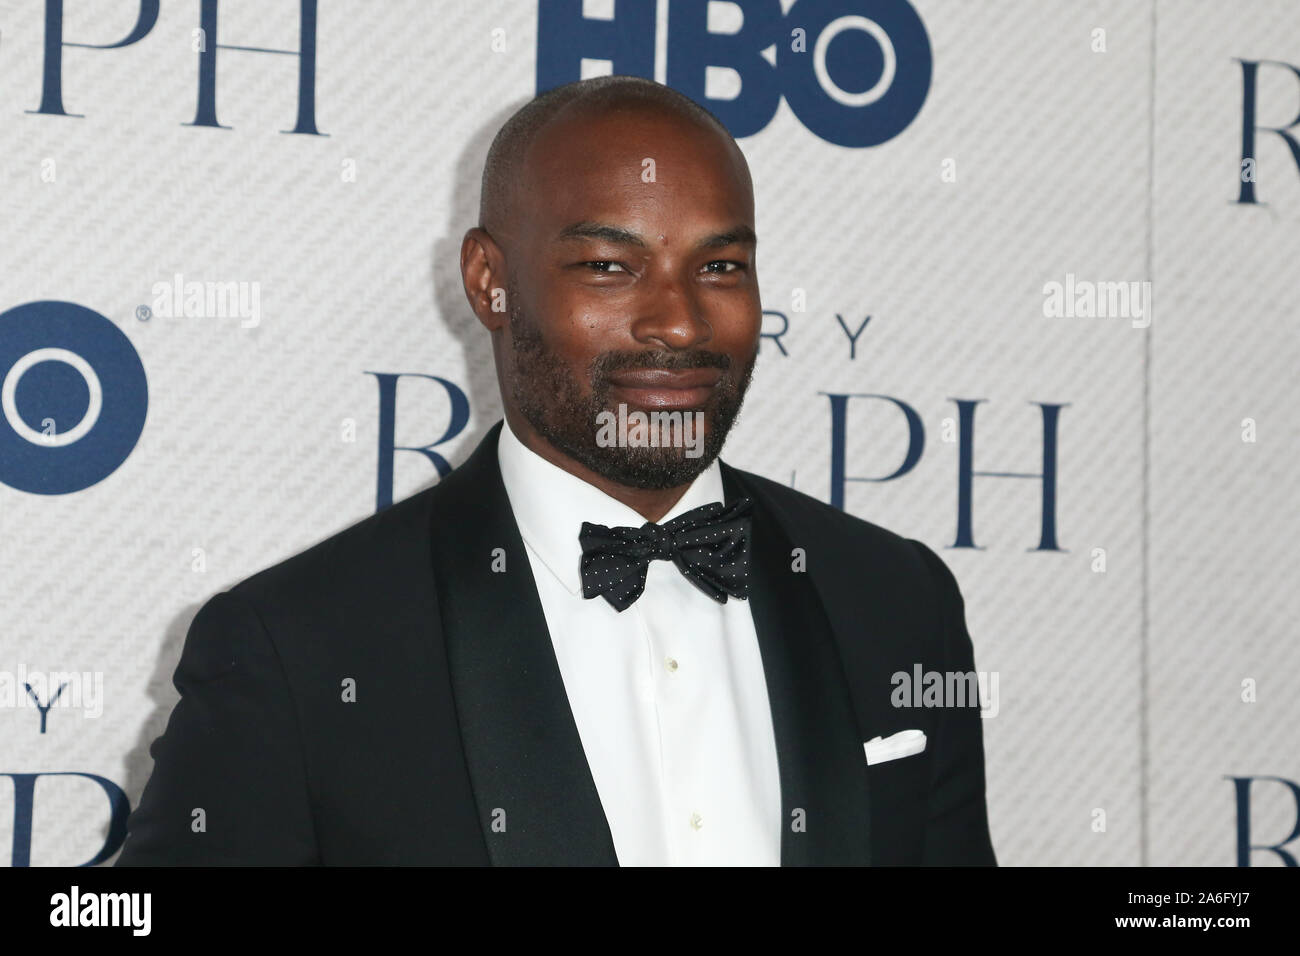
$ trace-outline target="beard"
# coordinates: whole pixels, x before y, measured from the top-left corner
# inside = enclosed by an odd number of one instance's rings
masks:
[[[513,401],[528,423],[557,450],[607,479],[625,486],[647,489],[668,489],[690,483],[716,460],[739,413],[758,354],[758,342],[748,361],[738,368],[727,354],[698,350],[682,352],[637,350],[602,352],[587,366],[588,387],[585,391],[560,356],[546,343],[537,324],[518,307],[519,298],[511,282],[507,287],[514,350]],[[687,424],[699,420],[694,412],[702,412],[705,425],[699,455],[689,456],[686,441],[667,441],[668,426],[663,426],[664,439],[658,447],[622,447],[598,442],[598,418],[603,412],[617,416],[618,409],[611,404],[609,374],[617,371],[646,368],[691,369],[720,368],[722,375],[708,400],[696,408],[676,409]]]

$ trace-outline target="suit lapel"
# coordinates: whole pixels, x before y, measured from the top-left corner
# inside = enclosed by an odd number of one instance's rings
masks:
[[[777,746],[783,811],[781,865],[870,865],[870,846],[868,778],[865,756],[841,660],[823,606],[807,572],[792,571],[792,541],[780,523],[772,500],[725,462],[721,465],[727,504],[746,494],[754,500],[750,598],[751,610],[762,657]],[[801,832],[793,826],[801,809],[804,828]]]
[[[442,480],[432,517],[432,551],[443,637],[468,768],[490,859],[494,865],[618,865],[612,838],[571,711],[527,555],[500,474],[497,455],[500,422],[492,428],[468,460]]]
[[[467,764],[489,857],[494,865],[618,865],[614,845],[569,704],[527,555],[502,481],[497,458],[498,421],[466,462],[441,481],[431,516],[432,557],[444,643]],[[870,864],[869,811],[866,762],[840,657],[823,607],[807,573],[791,570],[791,541],[770,498],[730,466],[721,464],[727,504],[744,494],[754,499],[750,604],[763,663],[776,740],[782,797],[781,865]]]

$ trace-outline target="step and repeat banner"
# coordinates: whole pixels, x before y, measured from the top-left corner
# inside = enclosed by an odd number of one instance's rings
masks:
[[[737,136],[755,179],[765,329],[752,389],[723,457],[935,548],[961,583],[980,681],[992,839],[1002,864],[1292,866],[1300,853],[1300,655],[1292,561],[1299,536],[1296,281],[1300,243],[1300,6],[1288,0],[730,0],[382,0],[3,0],[0,10],[0,857],[14,866],[110,864],[152,767],[149,751],[178,697],[170,681],[191,619],[210,595],[437,481],[466,457],[501,413],[489,344],[460,289],[459,241],[476,219],[481,162],[500,123],[540,90],[608,72],[655,77],[709,106]]]

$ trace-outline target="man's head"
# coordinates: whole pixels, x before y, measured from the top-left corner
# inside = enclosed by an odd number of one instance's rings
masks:
[[[669,489],[688,483],[715,459],[737,414],[757,356],[761,313],[756,271],[752,183],[744,157],[720,121],[688,98],[653,81],[618,75],[569,84],[539,96],[507,120],[491,146],[483,174],[479,226],[466,233],[460,260],[467,296],[479,319],[491,331],[502,398],[511,427],[533,448],[540,438],[571,465],[624,487]],[[617,447],[602,441],[601,412],[616,414],[675,410],[690,422],[703,418],[702,452],[681,441],[667,447]]]

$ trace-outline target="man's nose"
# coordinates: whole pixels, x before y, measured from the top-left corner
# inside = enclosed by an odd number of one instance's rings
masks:
[[[703,313],[703,307],[696,292],[688,282],[674,277],[663,277],[649,289],[634,321],[632,331],[638,342],[657,342],[666,348],[674,350],[686,349],[707,343],[712,337],[712,328]]]

